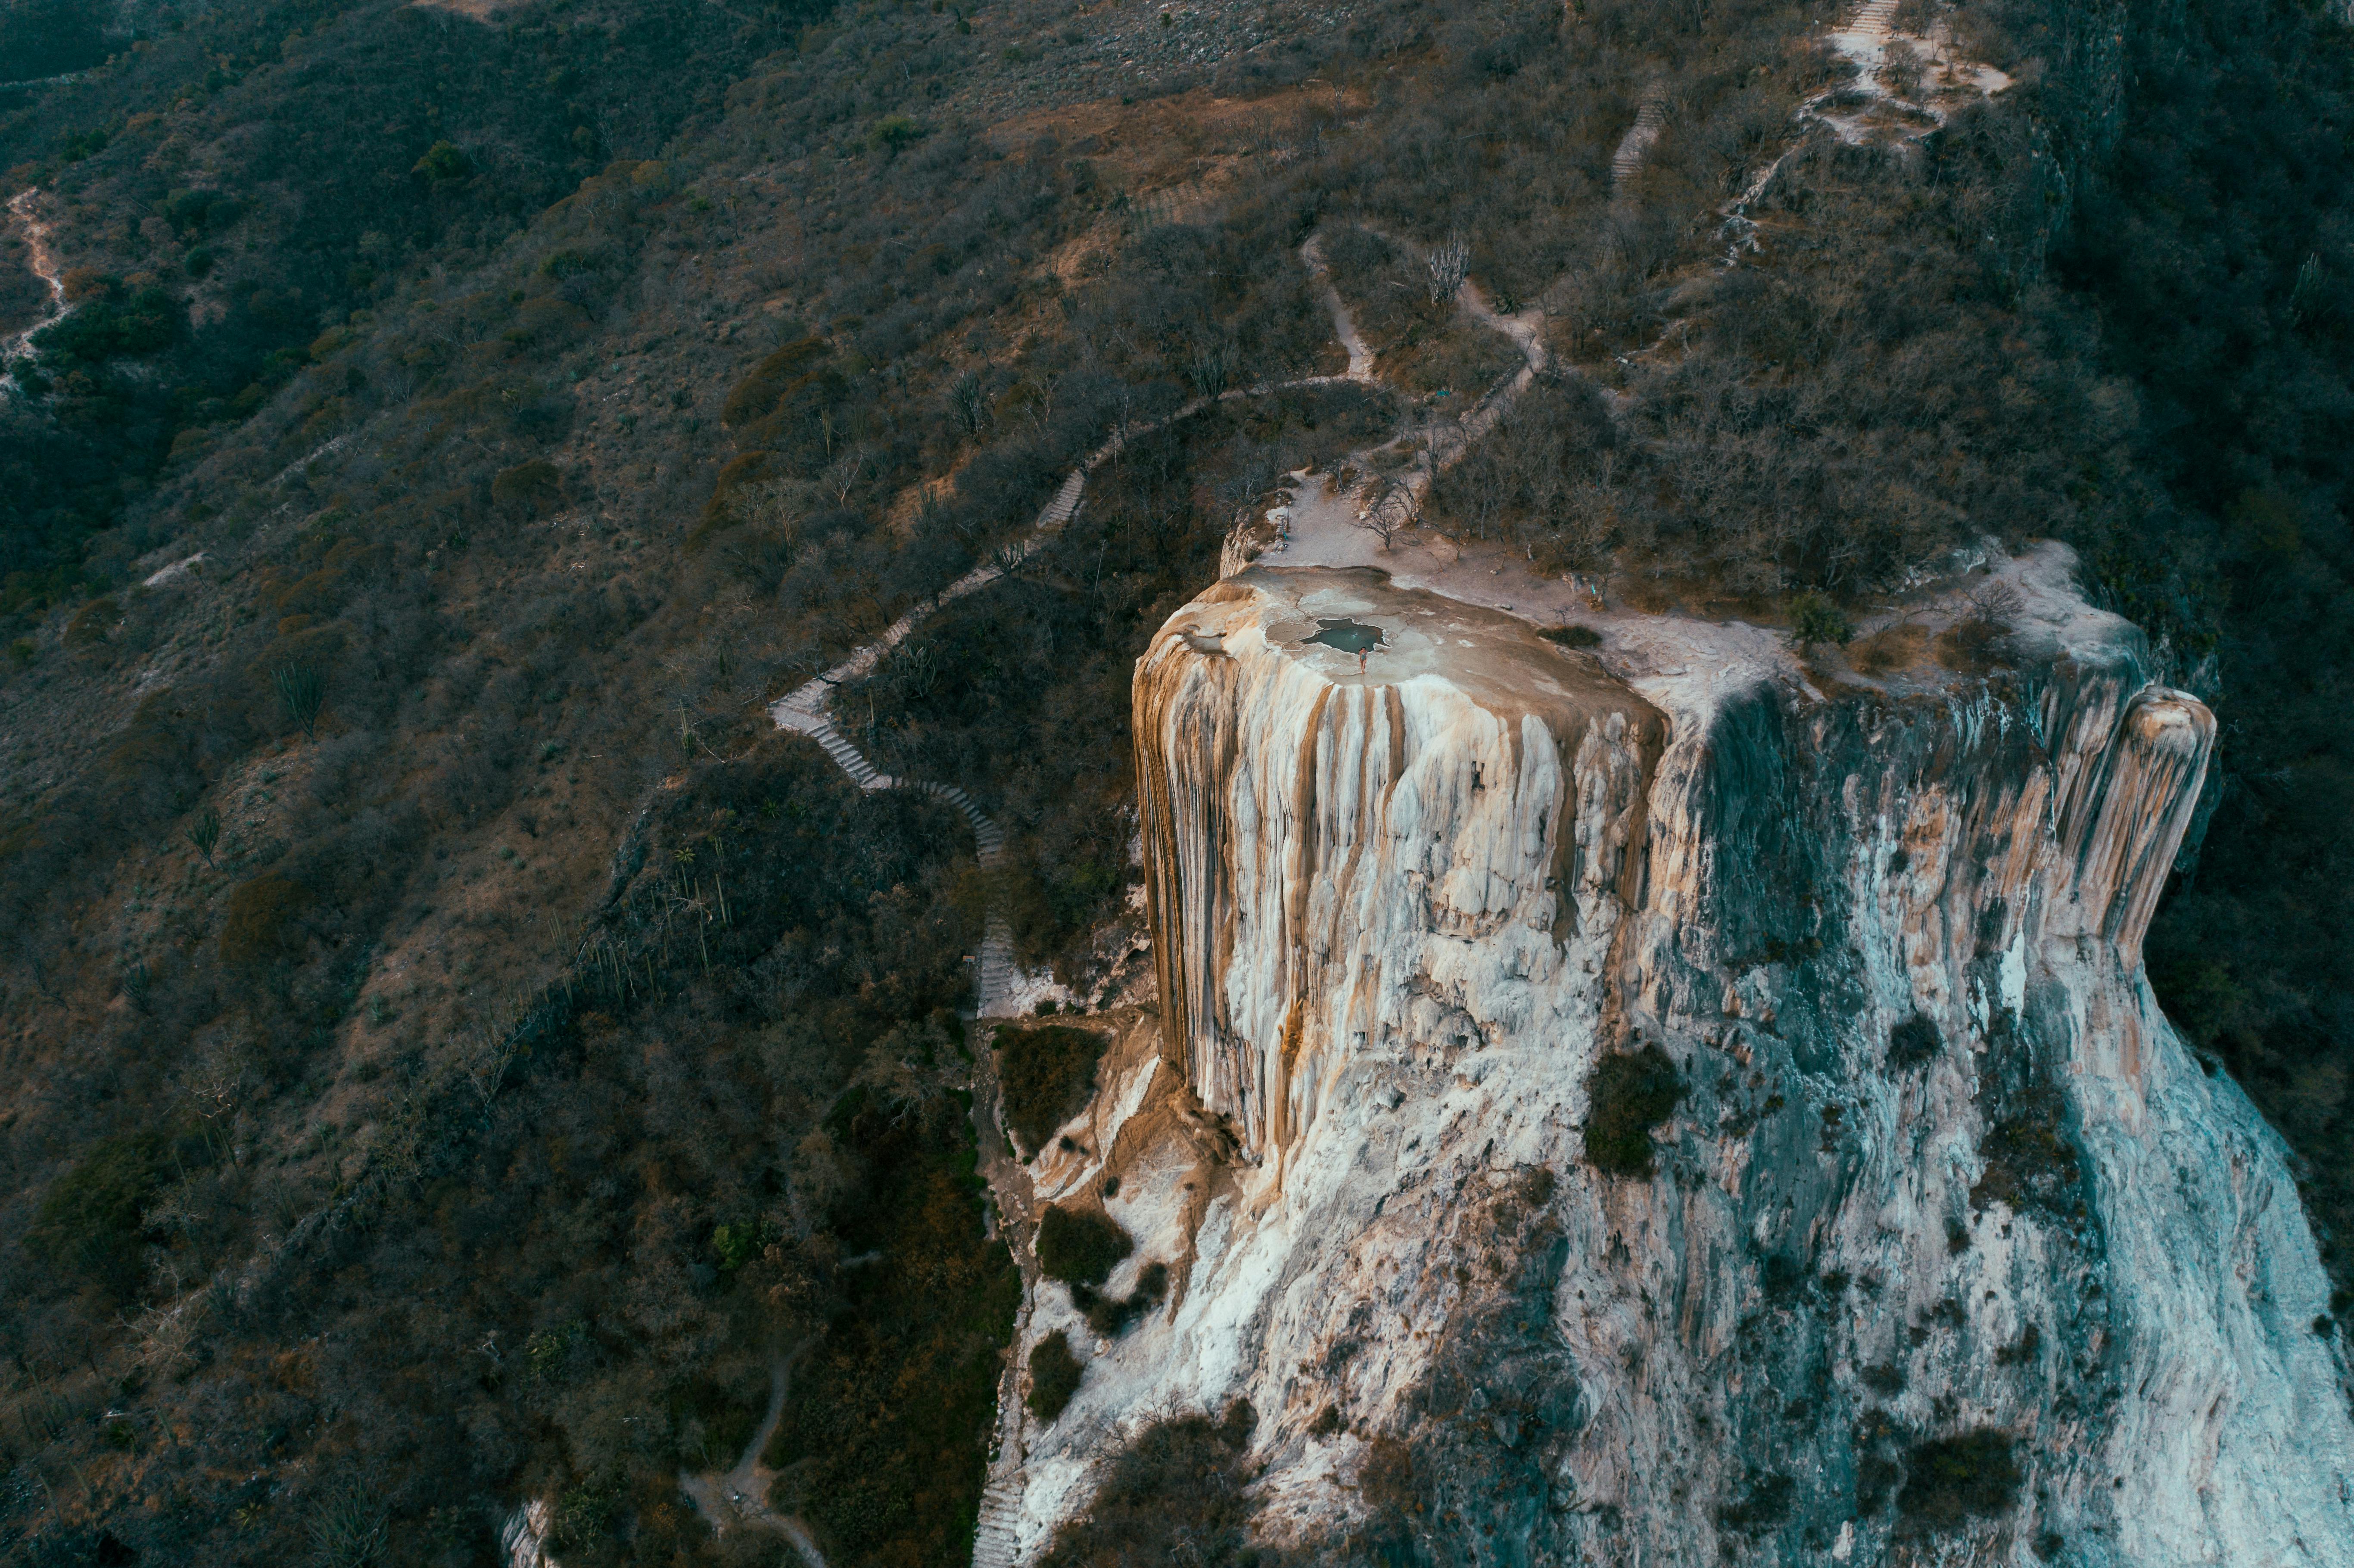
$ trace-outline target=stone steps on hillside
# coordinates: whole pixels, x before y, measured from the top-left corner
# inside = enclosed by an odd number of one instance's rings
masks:
[[[1898,0],[1867,0],[1866,4],[1860,5],[1842,26],[1843,31],[1885,34],[1891,31],[1893,13],[1897,7]]]
[[[1067,523],[1076,513],[1084,490],[1087,470],[1082,466],[1071,471],[1037,517],[1036,525],[1041,528],[1056,527]]]
[[[1638,173],[1650,147],[1657,139],[1664,126],[1666,105],[1662,98],[1653,95],[1645,97],[1638,105],[1635,122],[1622,138],[1613,154],[1613,185],[1621,185]]]
[[[815,739],[840,768],[856,783],[863,791],[872,792],[894,787],[896,780],[877,770],[838,730],[830,721],[821,717],[804,732]]]
[[[992,912],[987,920],[981,950],[977,1013],[983,1017],[1004,1016],[1004,1009],[1010,1004],[1017,971],[1013,962],[1010,927],[1002,916]]]
[[[982,1496],[972,1558],[973,1568],[1014,1568],[1019,1559],[1018,1520],[1021,1489],[1018,1472],[1010,1471],[991,1480]]]

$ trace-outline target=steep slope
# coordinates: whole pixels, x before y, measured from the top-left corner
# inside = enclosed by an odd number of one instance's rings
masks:
[[[2314,1325],[2329,1294],[2275,1139],[2230,1085],[2204,1075],[2156,1009],[2137,948],[2206,768],[2213,720],[2196,700],[2150,683],[2139,634],[2074,597],[2067,553],[2048,546],[1999,570],[2025,607],[2001,676],[1961,680],[1926,664],[1833,685],[1768,631],[1662,617],[1611,617],[1597,654],[1563,652],[1512,618],[1347,570],[1249,570],[1176,614],[1138,667],[1140,811],[1163,994],[1160,1058],[1108,1077],[1087,1141],[1041,1190],[1095,1198],[1140,1242],[1104,1290],[1117,1296],[1149,1260],[1174,1266],[1171,1310],[1096,1351],[1077,1400],[1031,1447],[1030,1541],[1085,1507],[1098,1456],[1154,1410],[1251,1402],[1264,1531],[1327,1549],[1352,1530],[1437,1561],[1724,1561],[1746,1543],[1773,1561],[1929,1560],[1963,1537],[2004,1562],[2060,1550],[2101,1563],[2354,1562],[2345,1366]],[[1912,608],[1931,630],[1964,619],[1983,581]],[[1320,630],[1380,631],[1367,657],[1312,641]],[[1030,1332],[1077,1328],[1051,1291]]]

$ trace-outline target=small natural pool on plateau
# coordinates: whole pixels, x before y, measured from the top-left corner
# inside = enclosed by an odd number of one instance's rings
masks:
[[[1380,628],[1356,622],[1346,617],[1336,620],[1319,617],[1320,631],[1306,640],[1306,643],[1326,645],[1348,653],[1364,653],[1380,646],[1384,640],[1384,633]]]

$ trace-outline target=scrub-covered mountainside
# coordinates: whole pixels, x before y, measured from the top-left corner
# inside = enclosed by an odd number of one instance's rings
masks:
[[[1254,3],[0,0],[0,1561],[37,1563],[1486,1561],[1989,1556],[2330,1562],[2354,1245],[2347,594],[2354,59],[2338,20],[2277,0],[2204,5],[1448,0]],[[1398,780],[1446,771],[1452,789],[1400,816]]]

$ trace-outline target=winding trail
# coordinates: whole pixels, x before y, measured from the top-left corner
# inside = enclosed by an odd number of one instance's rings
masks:
[[[1068,473],[1024,536],[910,611],[835,665],[769,705],[772,723],[812,739],[863,791],[915,789],[957,807],[973,830],[978,861],[987,870],[1002,863],[1004,831],[957,785],[902,779],[882,772],[840,730],[826,710],[836,689],[870,673],[933,612],[1014,572],[1036,547],[1076,515],[1089,475],[1135,440],[1220,403],[1292,388],[1348,384],[1379,386],[1374,356],[1335,285],[1317,233],[1299,248],[1301,262],[1318,286],[1348,362],[1343,372],[1257,384],[1193,398],[1159,418],[1117,432]],[[972,1114],[983,1179],[1024,1285],[1013,1346],[1001,1373],[997,1419],[972,1557],[974,1568],[1018,1568],[1026,1448],[1021,1345],[1024,1343],[1041,1277],[1033,1245],[1038,1207],[1028,1174],[1010,1154],[993,1055],[985,1042],[975,1040]],[[1523,362],[1460,418],[1426,425],[1416,459],[1402,479],[1367,482],[1341,493],[1307,482],[1310,500],[1294,507],[1307,546],[1289,564],[1345,564],[1339,558],[1366,553],[1375,508],[1397,508],[1396,527],[1417,513],[1433,480],[1484,438],[1549,364],[1541,304],[1510,315],[1497,311],[1474,281],[1466,279],[1455,297],[1468,315],[1514,343]],[[724,1478],[695,1478],[685,1483],[704,1507],[697,1486],[736,1489],[726,1499],[744,1517],[763,1517],[789,1534],[810,1563],[823,1568],[815,1545],[760,1502],[757,1455],[781,1413],[785,1379],[779,1375],[769,1417],[742,1465]],[[1009,926],[994,897],[984,918],[974,1014],[976,1021],[1007,1016],[1017,987]],[[1621,182],[1635,173],[1663,123],[1664,100],[1649,95],[1614,159],[1614,177]]]
[[[1303,263],[1317,284],[1334,323],[1336,337],[1348,356],[1344,379],[1369,384],[1375,380],[1373,370],[1374,355],[1359,332],[1344,301],[1341,298],[1322,250],[1320,232],[1314,232],[1301,243],[1299,253]]]
[[[746,1525],[769,1529],[788,1539],[810,1568],[828,1567],[806,1523],[796,1516],[777,1513],[766,1501],[776,1475],[760,1459],[780,1422],[790,1384],[791,1356],[779,1354],[771,1361],[771,1393],[764,1417],[734,1468],[723,1474],[680,1473],[680,1486],[718,1534]]]
[[[1127,438],[1117,436],[1069,474],[1039,514],[1028,536],[992,563],[977,567],[836,665],[769,705],[773,723],[812,738],[864,792],[912,788],[951,805],[964,815],[974,834],[977,859],[985,871],[1002,863],[1004,832],[963,789],[948,784],[903,780],[879,771],[834,725],[825,708],[834,688],[867,673],[937,609],[1007,576],[1048,535],[1060,528],[1076,514],[1087,474],[1123,447]],[[1013,1344],[1018,1348],[1026,1335],[1040,1276],[1033,1245],[1036,1209],[1027,1175],[1007,1151],[1001,1088],[988,1042],[975,1037],[972,1119],[981,1170],[994,1205],[993,1219],[1021,1272],[1023,1287]],[[1009,1351],[1001,1374],[988,1480],[981,1501],[974,1563],[1010,1566],[1015,1560],[1024,1447],[1020,1357]],[[1016,988],[1011,933],[999,899],[991,898],[978,962],[974,1022],[1007,1014]],[[769,1422],[729,1485],[754,1461],[782,1410],[783,1383],[779,1379]],[[825,1567],[798,1520],[778,1521],[813,1568]],[[1181,418],[1210,401],[1200,399],[1168,418]]]
[[[955,806],[972,826],[980,863],[990,869],[1002,862],[1004,832],[960,788],[905,780],[882,773],[841,733],[825,710],[835,688],[869,673],[932,612],[1013,572],[1038,545],[1076,514],[1088,476],[1132,440],[1222,402],[1300,387],[1379,384],[1375,357],[1337,288],[1318,232],[1299,246],[1300,260],[1320,291],[1347,363],[1342,372],[1248,386],[1193,398],[1164,416],[1117,433],[1070,471],[1023,539],[960,578],[834,666],[769,705],[777,726],[812,737],[863,790],[915,788]],[[1330,490],[1304,471],[1278,550],[1294,566],[1377,564],[1375,515],[1387,508],[1392,530],[1417,515],[1436,476],[1465,457],[1549,366],[1542,304],[1509,315],[1496,311],[1474,281],[1465,280],[1455,297],[1469,316],[1513,342],[1524,362],[1459,418],[1425,425],[1416,458],[1405,474]],[[992,1052],[976,1042],[973,1114],[982,1173],[1024,1286],[1013,1348],[1001,1374],[996,1426],[972,1558],[974,1568],[1018,1568],[1026,1425],[1019,1349],[1025,1340],[1040,1276],[1033,1246],[1037,1204],[1028,1174],[1009,1153]],[[1858,79],[1806,101],[1794,117],[1800,129],[1826,124],[1845,141],[1868,140],[1866,116],[1884,104],[1943,123],[1942,111],[1897,99],[1877,81],[1898,0],[1865,0],[1829,37],[1833,48],[1858,65]],[[1005,1016],[1015,989],[1009,926],[992,899],[980,951],[975,1020]],[[1612,154],[1614,204],[1631,201],[1630,185],[1666,126],[1667,100],[1657,83],[1645,89],[1634,121]],[[1734,241],[1724,264],[1755,245],[1755,224],[1745,215],[1806,140],[1803,133],[1722,211]],[[1947,62],[1946,80],[1991,96],[2010,84],[1999,71]],[[746,1474],[782,1411],[782,1376],[761,1435],[728,1483]],[[1863,111],[1835,113],[1835,100],[1861,92]],[[807,1561],[823,1568],[813,1543],[788,1529]],[[1374,448],[1351,454],[1352,465],[1371,472]],[[1236,532],[1221,571],[1235,570]]]
[[[60,320],[72,309],[67,302],[59,260],[52,246],[52,230],[35,211],[39,193],[37,186],[25,189],[8,201],[7,209],[12,217],[24,226],[31,256],[31,270],[48,287],[51,309],[47,316],[0,344],[0,364],[27,354],[33,335]]]
[[[1720,211],[1725,221],[1719,234],[1730,242],[1723,265],[1734,265],[1743,251],[1756,249],[1758,225],[1748,215],[1792,157],[1808,143],[1806,132],[1819,124],[1840,141],[1850,145],[1871,145],[1893,132],[1896,142],[1912,142],[1945,125],[1949,114],[1935,100],[1973,92],[1988,99],[2010,88],[2013,79],[1999,69],[1955,57],[1950,36],[1936,28],[1946,46],[1936,37],[1897,34],[1892,26],[1898,0],[1864,0],[1824,36],[1831,49],[1855,68],[1855,76],[1804,101],[1792,117],[1801,133]],[[1880,77],[1892,45],[1919,46],[1923,86],[1936,89],[1917,100],[1899,96]]]

